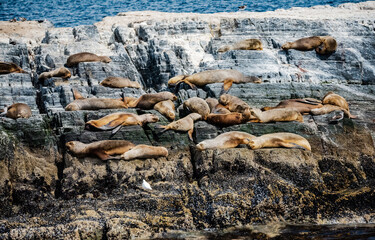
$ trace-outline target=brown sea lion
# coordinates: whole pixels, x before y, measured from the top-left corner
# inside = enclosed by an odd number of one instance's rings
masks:
[[[210,112],[210,108],[206,101],[198,97],[193,97],[183,102],[183,107],[188,110],[192,113],[197,113],[201,115],[203,120],[204,119],[205,119]]]
[[[73,92],[75,100],[67,105],[65,108],[65,111],[69,111],[88,110],[111,109],[123,108],[127,108],[127,104],[125,99],[119,99],[97,98],[84,98],[77,90],[73,89]]]
[[[239,98],[238,97],[227,94],[220,95],[219,102],[226,107],[229,111],[234,112],[242,113],[243,117],[244,118],[248,120],[255,119],[255,118],[251,116],[251,107],[245,102]]]
[[[246,123],[248,120],[244,118],[242,114],[240,113],[219,114],[213,114],[211,113],[206,117],[206,121],[211,124],[213,124],[219,126],[228,126],[242,124],[242,123]]]
[[[0,74],[18,73],[28,73],[25,71],[20,67],[17,64],[9,62],[0,62]]]
[[[142,96],[137,99],[138,100],[132,103],[133,104],[128,103],[128,106],[131,107],[139,108],[144,110],[148,110],[153,109],[155,104],[162,101],[170,100],[174,101],[178,99],[177,98],[173,93],[164,91],[165,92],[153,93],[143,94]]]
[[[168,82],[168,86],[173,87],[171,86],[176,86],[181,83],[185,83],[189,85],[193,90],[197,86],[202,87],[208,84],[224,82],[223,88],[222,92],[226,92],[229,90],[233,83],[261,83],[261,79],[257,77],[253,76],[246,76],[236,70],[230,69],[223,69],[221,70],[210,70],[201,72],[188,76],[184,75],[180,75],[170,79]]]
[[[0,111],[1,113],[1,115],[5,115],[6,117],[14,119],[21,118],[29,118],[32,114],[30,107],[27,104],[23,103],[15,103],[8,107],[7,107]]]
[[[235,131],[230,131],[232,132],[228,132],[218,135],[216,138],[212,139],[205,140],[196,145],[197,149],[202,150],[214,148],[225,149],[230,148],[234,148],[241,144],[247,144],[249,143],[251,139],[255,138],[255,136],[245,132]]]
[[[353,118],[353,115],[350,114],[350,112],[343,108],[338,106],[329,104],[326,104],[322,106],[324,107],[313,109],[309,112],[313,115],[322,115],[330,113],[337,110],[338,111],[343,111],[345,116],[351,118]],[[355,115],[354,117],[356,117]]]
[[[175,118],[175,107],[174,103],[170,100],[165,100],[167,101],[162,101],[157,103],[154,105],[154,109],[156,110],[166,117],[170,120],[173,121]]]
[[[265,107],[260,110],[265,111],[267,111],[272,109],[283,108],[293,108],[297,110],[302,114],[306,114],[310,113],[311,109],[319,108],[323,106],[320,100],[309,98],[305,98],[303,99],[290,99],[281,101],[277,106],[273,107]]]
[[[282,45],[282,49],[285,50],[293,49],[301,51],[309,51],[315,49],[320,46],[323,42],[321,38],[318,36],[311,36],[313,37],[302,38],[293,42],[288,42]]]
[[[111,130],[121,125],[122,126],[138,125],[143,126],[144,124],[157,122],[159,119],[156,115],[150,114],[137,115],[137,114],[122,112],[116,112],[118,113],[113,113],[96,120],[91,120],[87,122],[86,123],[84,128],[89,129]]]
[[[54,77],[60,77],[64,79],[70,78],[71,77],[71,73],[68,69],[64,67],[60,67],[60,68],[47,72],[44,72],[40,74],[38,80],[42,80]]]
[[[192,136],[194,128],[194,121],[201,119],[203,117],[199,114],[197,113],[191,113],[185,117],[176,121],[174,121],[169,124],[165,126],[161,126],[160,124],[160,127],[164,129],[161,133],[171,129],[177,131],[181,131],[185,132],[188,131],[189,139],[193,141],[193,137]]]
[[[263,50],[262,43],[259,39],[245,39],[247,40],[240,41],[235,43],[231,45],[227,45],[219,48],[218,51],[219,52],[225,52],[231,50]]]
[[[356,116],[351,115],[349,110],[349,106],[347,102],[343,97],[339,95],[334,93],[335,92],[329,91],[323,98],[322,102],[324,105],[331,104],[329,105],[334,105],[342,108],[346,110],[347,111],[346,115],[350,117],[348,118],[356,118]]]
[[[136,146],[130,150],[121,155],[121,158],[125,160],[140,159],[147,159],[152,158],[167,157],[168,155],[168,150],[164,147],[158,146],[160,147],[145,145],[141,144]]]
[[[214,98],[208,98],[204,101],[206,101],[210,108],[210,113],[217,114],[227,114],[232,113],[227,109],[221,104],[220,104],[218,100]]]
[[[272,109],[267,111],[263,111],[263,112],[259,109],[254,108],[252,109],[251,110],[251,114],[256,117],[258,121],[257,122],[265,123],[270,122],[293,121],[304,122],[303,117],[299,111],[293,108],[286,108]]]
[[[322,44],[318,47],[315,49],[316,53],[323,55],[330,54],[336,51],[337,47],[337,43],[335,39],[333,37],[329,36],[321,36]]]
[[[72,141],[65,143],[68,150],[78,157],[92,156],[96,156],[103,160],[107,160],[112,155],[120,155],[126,152],[135,146],[134,144],[128,141],[122,140],[105,140],[101,141],[98,141],[87,144],[77,141]]]
[[[251,149],[257,149],[269,147],[276,147],[297,148],[303,148],[303,149],[311,151],[311,147],[308,141],[303,137],[299,135],[291,133],[284,132],[281,132],[277,133],[267,134],[251,139],[248,145],[249,145]]]
[[[66,66],[71,67],[75,66],[76,65],[81,62],[102,62],[107,63],[111,62],[111,59],[109,57],[105,56],[99,56],[95,54],[87,52],[83,52],[75,54],[74,54],[68,57],[67,61]]]
[[[141,88],[141,86],[138,82],[134,81],[129,80],[131,79],[120,77],[108,77],[98,84],[106,87],[115,88],[126,88],[124,87],[133,88]]]

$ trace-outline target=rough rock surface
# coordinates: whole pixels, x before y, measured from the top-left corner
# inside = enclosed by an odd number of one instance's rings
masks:
[[[211,14],[139,12],[121,13],[90,26],[80,26],[73,28],[55,28],[47,22],[1,23],[0,48],[0,60],[15,62],[29,73],[0,75],[0,108],[19,101],[29,104],[34,114],[30,119],[0,119],[0,239],[123,239],[156,237],[164,233],[274,223],[375,223],[375,193],[375,145],[375,44],[375,1],[355,4],[344,4],[336,8],[320,6],[261,13],[244,12]],[[352,114],[357,115],[357,119],[345,119],[337,125],[328,124],[329,115],[317,116],[304,115],[304,123],[297,122],[260,124],[251,123],[221,128],[202,121],[195,122],[194,143],[188,139],[187,134],[170,131],[161,134],[158,125],[168,124],[168,120],[154,110],[143,111],[129,108],[125,111],[141,114],[146,112],[158,114],[160,122],[142,126],[123,127],[113,138],[129,140],[136,144],[148,144],[166,146],[170,156],[156,159],[126,161],[120,160],[102,161],[92,157],[76,158],[65,150],[66,141],[77,140],[87,143],[110,138],[111,132],[91,132],[84,129],[85,122],[117,111],[111,110],[66,112],[63,108],[73,100],[72,88],[77,88],[85,97],[118,98],[123,94],[137,97],[147,92],[168,90],[167,83],[169,78],[179,74],[190,74],[205,70],[226,68],[237,69],[245,74],[263,77],[263,84],[234,84],[228,93],[243,99],[252,107],[272,106],[284,99],[309,97],[321,99],[328,91],[334,91],[348,100]],[[244,147],[234,149],[197,151],[194,144],[231,130],[240,130],[256,135],[285,131],[300,134],[308,139],[312,147],[312,152],[295,149],[262,149],[254,151]],[[282,43],[313,35],[331,35],[337,39],[338,50],[330,56],[319,56],[314,52],[282,51],[280,47]],[[112,63],[90,62],[70,68],[73,77],[68,80],[54,78],[39,82],[38,74],[64,66],[69,55],[85,51],[111,57]],[[189,97],[218,97],[223,84],[217,83],[193,90],[183,84],[175,92],[179,97],[176,107]],[[263,42],[264,51],[240,51],[216,52],[220,47],[246,38],[258,38]],[[126,77],[141,84],[143,89],[111,89],[100,86],[99,82],[109,76]],[[140,186],[143,178],[152,185],[153,191],[145,191]],[[257,238],[267,238],[266,234]]]

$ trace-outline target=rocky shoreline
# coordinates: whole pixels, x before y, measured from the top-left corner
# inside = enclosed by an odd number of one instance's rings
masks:
[[[16,63],[29,73],[0,75],[0,108],[16,102],[28,103],[34,115],[28,119],[14,119],[0,118],[0,225],[0,239],[121,239],[158,237],[164,234],[215,228],[241,227],[256,224],[327,224],[374,223],[375,167],[374,155],[375,109],[375,21],[375,1],[355,4],[343,4],[336,8],[321,6],[262,13],[231,13],[205,14],[142,12],[121,13],[114,17],[108,17],[93,25],[70,28],[55,28],[48,22],[0,22],[0,60]],[[116,98],[122,95],[138,97],[146,92],[158,92],[167,89],[167,80],[176,75],[225,68],[235,69],[245,74],[262,77],[263,84],[234,84],[229,92],[255,107],[274,105],[284,99],[309,97],[321,99],[328,91],[334,91],[347,99],[352,113],[359,119],[345,119],[337,125],[328,124],[329,115],[316,116],[304,115],[304,122],[266,123],[250,123],[220,128],[202,121],[195,122],[194,143],[214,137],[223,132],[238,130],[257,135],[285,131],[300,134],[310,141],[312,152],[295,149],[272,149],[250,150],[246,148],[198,151],[185,133],[169,131],[160,135],[156,125],[169,122],[155,110],[144,111],[129,109],[125,111],[136,113],[150,112],[159,116],[161,122],[140,126],[128,126],[121,129],[113,138],[129,140],[133,143],[166,146],[170,156],[156,159],[125,161],[114,160],[104,161],[94,158],[77,158],[66,152],[65,143],[72,140],[87,142],[109,139],[110,132],[91,132],[83,129],[85,122],[117,111],[111,110],[65,112],[64,107],[73,100],[72,87],[77,88],[84,96]],[[327,57],[322,57],[313,52],[284,51],[279,48],[284,42],[312,35],[332,35],[338,42],[338,51]],[[63,66],[70,54],[86,51],[111,57],[112,62],[108,64],[99,62],[83,63],[71,68],[72,76],[69,80],[54,78],[39,82],[38,77],[41,73]],[[184,85],[177,90],[178,104],[191,97],[218,97],[222,84],[210,84],[195,91]],[[240,51],[216,52],[221,46],[248,38],[259,38],[263,44],[264,51]],[[97,84],[107,76],[127,77],[142,84],[143,89],[110,89]],[[145,191],[140,188],[143,178],[152,184],[154,191]]]

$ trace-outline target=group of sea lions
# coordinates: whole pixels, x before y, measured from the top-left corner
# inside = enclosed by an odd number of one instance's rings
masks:
[[[171,78],[168,82],[168,87],[176,87],[182,83],[186,83],[193,89],[213,83],[224,83],[219,99],[211,98],[203,99],[196,97],[187,100],[181,105],[189,114],[175,121],[176,111],[174,102],[178,98],[170,92],[163,92],[143,95],[138,98],[124,96],[120,99],[96,98],[84,98],[78,91],[73,90],[75,100],[65,107],[65,111],[88,110],[134,108],[146,110],[154,109],[158,111],[172,122],[165,126],[159,126],[163,129],[160,134],[168,130],[188,132],[189,138],[193,140],[194,121],[203,120],[219,126],[226,126],[250,122],[304,121],[301,114],[324,114],[336,110],[342,110],[347,117],[354,118],[350,113],[346,100],[339,95],[329,92],[322,101],[314,99],[296,99],[284,100],[274,107],[264,107],[263,110],[250,107],[247,103],[237,97],[226,94],[233,83],[262,83],[261,78],[254,76],[245,76],[241,72],[230,69],[204,71],[190,75],[181,75]],[[104,140],[87,144],[76,141],[67,142],[66,146],[69,151],[79,157],[84,156],[96,156],[103,160],[112,159],[119,159],[150,158],[168,156],[168,150],[163,147],[157,147],[145,145],[136,145],[126,140]],[[213,139],[209,139],[196,144],[197,149],[202,150],[212,148],[232,148],[244,143],[252,149],[257,149],[265,147],[276,147],[299,148],[311,150],[309,142],[301,136],[291,133],[279,133],[267,134],[259,137],[243,132],[234,131],[221,134]],[[116,112],[99,119],[88,121],[84,127],[88,130],[112,130],[114,135],[122,126],[133,125],[143,125],[159,121],[158,116],[151,114],[140,115],[124,112]],[[315,49],[318,54],[330,54],[336,50],[337,44],[334,38],[327,36],[313,36],[284,44],[281,48],[285,50],[292,49],[306,51]],[[97,61],[107,63],[112,62],[109,57],[96,55],[92,53],[84,52],[69,56],[66,63],[67,67],[73,67],[82,62],[93,62]],[[219,48],[217,52],[225,52],[231,50],[264,50],[261,41],[257,39],[248,39]],[[113,88],[141,88],[141,84],[122,77],[108,77],[102,81],[100,85]],[[31,117],[31,111],[26,104],[17,103],[3,110],[2,114],[15,119],[21,117]],[[39,75],[39,80],[55,77],[66,79],[71,77],[71,73],[65,66]],[[11,73],[26,73],[20,67],[13,63],[0,62],[0,74]]]

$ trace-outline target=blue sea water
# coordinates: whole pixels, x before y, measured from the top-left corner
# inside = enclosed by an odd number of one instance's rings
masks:
[[[120,12],[152,10],[167,12],[187,12],[202,13],[233,12],[238,11],[238,6],[247,5],[246,11],[253,11],[257,12],[270,11],[282,8],[287,9],[293,7],[309,7],[317,5],[327,5],[336,6],[343,3],[352,2],[356,3],[362,1],[358,0],[261,0],[186,0],[0,0],[0,20],[5,21],[14,18],[24,17],[30,20],[41,20],[46,19],[50,21],[57,27],[71,27],[92,24],[99,21],[104,17],[109,16],[113,16]]]

